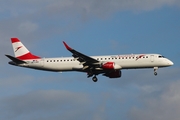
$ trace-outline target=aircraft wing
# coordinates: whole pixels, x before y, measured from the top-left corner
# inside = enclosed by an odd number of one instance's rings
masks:
[[[93,58],[83,54],[75,50],[70,47],[63,41],[64,44],[67,50],[69,50],[73,55],[72,56],[80,62],[84,67],[84,69],[89,68],[92,66],[94,66],[100,64],[100,61],[97,60]]]

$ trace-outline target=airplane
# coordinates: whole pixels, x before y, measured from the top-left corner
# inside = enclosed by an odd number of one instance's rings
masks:
[[[87,73],[87,78],[92,77],[93,82],[97,82],[98,80],[96,76],[100,74],[107,77],[112,78],[119,78],[123,75],[122,74],[121,70],[126,69],[136,69],[149,68],[153,68],[154,70],[154,75],[157,75],[157,72],[158,68],[172,66],[173,62],[170,60],[159,54],[135,54],[117,55],[95,56],[88,56],[70,47],[67,43],[63,41],[63,43],[66,49],[72,53],[72,57],[47,58],[43,58],[35,55],[30,52],[22,43],[18,38],[11,38],[11,40],[15,56],[16,57],[14,57],[10,55],[4,55],[6,56],[11,60],[13,60],[8,63],[12,65],[29,68],[40,70],[57,72],[70,71],[75,71]]]

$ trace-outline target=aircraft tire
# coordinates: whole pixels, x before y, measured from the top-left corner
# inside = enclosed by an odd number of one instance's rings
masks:
[[[95,76],[91,79],[95,82],[99,81],[98,80],[96,76]]]
[[[155,77],[157,74],[157,72],[154,72]]]

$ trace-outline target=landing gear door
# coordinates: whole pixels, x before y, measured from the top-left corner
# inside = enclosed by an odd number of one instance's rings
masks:
[[[151,55],[150,58],[151,62],[154,62],[154,55]]]

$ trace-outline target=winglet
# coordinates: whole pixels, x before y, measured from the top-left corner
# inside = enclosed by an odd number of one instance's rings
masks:
[[[74,50],[66,44],[67,43],[63,41],[63,43],[65,46],[67,50]]]

